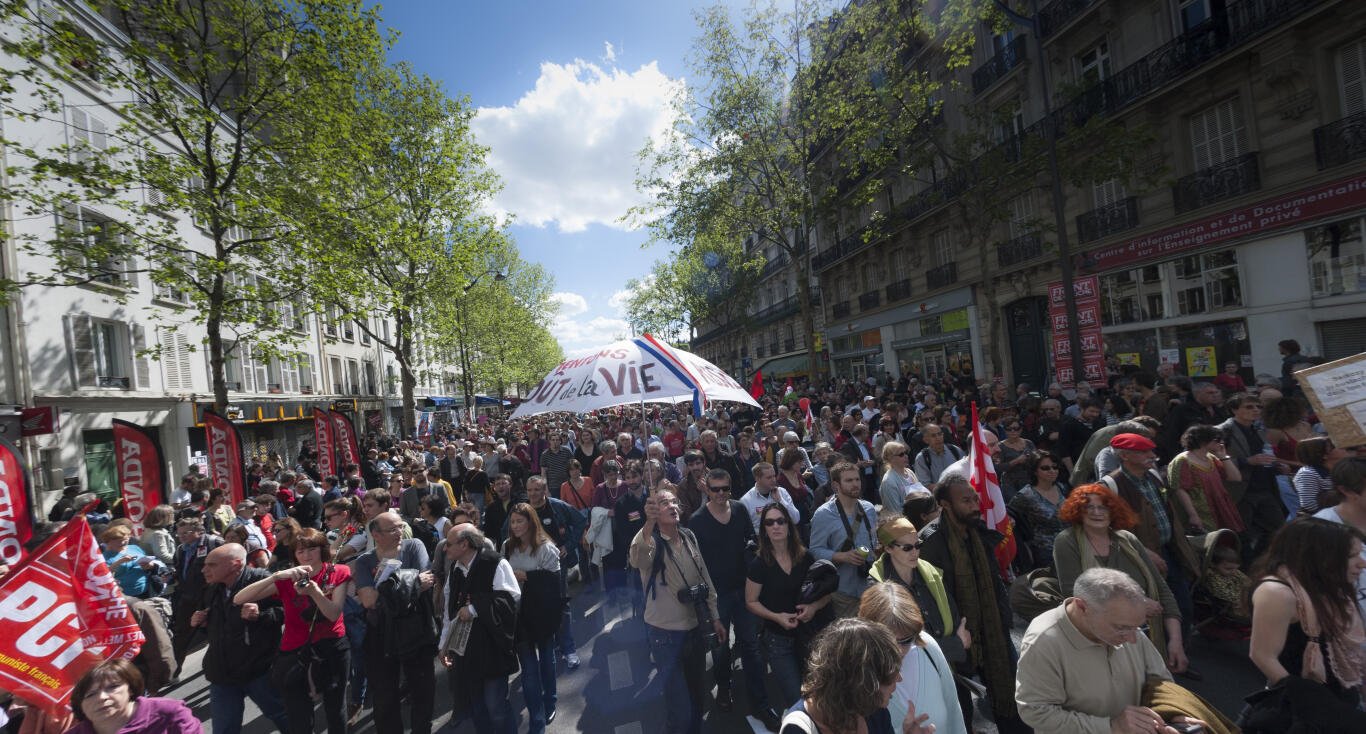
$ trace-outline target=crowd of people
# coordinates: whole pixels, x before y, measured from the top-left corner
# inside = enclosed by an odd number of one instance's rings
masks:
[[[116,507],[88,509],[94,497],[70,495],[54,509],[53,524],[85,510],[108,562],[150,640],[132,665],[113,660],[90,671],[72,696],[74,722],[47,722],[48,730],[177,732],[189,710],[171,697],[186,655],[202,646],[214,733],[237,733],[247,698],[282,732],[345,732],[370,708],[376,732],[430,732],[438,680],[449,686],[454,722],[469,721],[481,733],[541,732],[557,718],[557,678],[580,668],[570,598],[600,588],[606,609],[644,631],[668,732],[700,732],[709,707],[746,712],[774,732],[973,732],[987,718],[1002,732],[1233,732],[1281,732],[1311,720],[1319,731],[1366,731],[1361,695],[1366,597],[1366,459],[1331,443],[1290,376],[1202,382],[1178,375],[1116,374],[1104,385],[1011,386],[954,375],[923,382],[908,371],[900,380],[770,384],[759,409],[723,405],[693,417],[685,406],[447,423],[420,437],[368,436],[362,463],[322,477],[309,447],[294,460],[250,465],[248,499],[234,505],[204,477],[188,474],[166,504],[149,511],[140,537]],[[1268,681],[1243,712],[1219,710],[1175,681],[1202,679],[1187,651],[1197,638],[1246,641],[1249,661]],[[983,523],[983,504],[968,464],[976,431],[990,454],[1013,527],[1009,539]],[[514,675],[521,685],[520,711],[508,689]],[[1018,647],[1010,633],[1027,624]]]

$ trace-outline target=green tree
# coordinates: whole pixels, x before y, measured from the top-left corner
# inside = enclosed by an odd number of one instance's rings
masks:
[[[728,238],[701,238],[693,244],[680,248],[666,259],[655,262],[648,276],[629,280],[625,289],[630,293],[625,304],[626,319],[637,333],[653,333],[674,342],[687,343],[690,329],[702,324],[711,324],[719,327],[741,325],[764,263],[762,258],[745,252],[739,241]]]

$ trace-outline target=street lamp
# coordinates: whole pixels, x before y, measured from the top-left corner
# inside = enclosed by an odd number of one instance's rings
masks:
[[[464,392],[464,407],[469,417],[473,418],[475,411],[472,380],[470,376],[470,364],[468,354],[467,336],[462,327],[459,343],[460,353],[461,381]],[[490,269],[477,275],[462,287],[462,295],[467,294],[483,277],[492,274],[494,282],[502,282],[506,280],[506,275],[501,270]]]
[[[491,269],[474,277],[470,282],[463,286],[462,293],[468,293],[483,277],[492,273],[495,282],[501,282],[506,280],[506,275],[500,271],[496,271]]]

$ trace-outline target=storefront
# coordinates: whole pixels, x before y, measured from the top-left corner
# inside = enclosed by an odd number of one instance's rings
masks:
[[[926,380],[937,380],[951,370],[956,373],[974,373],[969,310],[965,307],[925,317],[893,327],[898,336],[916,331],[916,336],[898,338],[891,343],[899,369],[906,369],[911,374],[919,374]]]
[[[233,403],[226,407],[225,416],[237,426],[242,440],[243,459],[249,463],[255,461],[265,462],[274,455],[279,457],[285,466],[293,466],[305,442],[312,443],[314,438],[313,409],[341,410],[354,419],[354,401],[350,400],[325,401],[281,401]],[[193,427],[189,432],[190,461],[195,462],[206,452],[206,441],[203,429],[203,410],[212,409],[213,403],[194,403]]]
[[[903,369],[928,378],[940,377],[948,371],[975,373],[981,356],[972,288],[962,288],[935,296],[933,301],[906,304],[896,308],[855,318],[826,330],[835,376],[861,379],[871,376],[879,379],[886,373],[899,377]]]

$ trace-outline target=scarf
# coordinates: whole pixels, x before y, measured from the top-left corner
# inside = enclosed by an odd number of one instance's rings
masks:
[[[1304,678],[1320,683],[1327,683],[1326,671],[1329,667],[1344,689],[1352,689],[1360,686],[1362,675],[1362,646],[1366,639],[1360,614],[1353,608],[1346,610],[1351,622],[1347,628],[1330,635],[1324,633],[1308,594],[1294,577],[1287,573],[1285,577],[1296,598],[1297,611],[1302,628],[1309,640],[1304,651],[1301,674]],[[1324,658],[1324,650],[1327,650],[1327,667]]]
[[[946,545],[953,567],[955,582],[955,595],[961,616],[965,617],[974,643],[968,650],[970,666],[980,671],[991,698],[993,712],[998,722],[1003,718],[1018,718],[1014,697],[1015,676],[1010,658],[1011,643],[1000,621],[996,600],[995,579],[999,578],[994,559],[986,550],[982,541],[971,534],[975,532],[969,528],[966,540],[960,533],[960,528],[944,514],[939,532],[945,535]]]
[[[1134,580],[1140,581],[1146,596],[1153,601],[1160,600],[1158,582],[1150,570],[1145,558],[1140,553],[1147,553],[1137,548],[1125,537],[1111,530],[1109,534],[1111,542],[1111,560],[1116,552],[1123,553],[1140,571],[1143,578]],[[1148,618],[1148,636],[1161,655],[1166,658],[1166,637],[1163,613],[1158,614]],[[1078,527],[1074,529],[1077,534],[1082,572],[1100,565],[1082,528]]]

